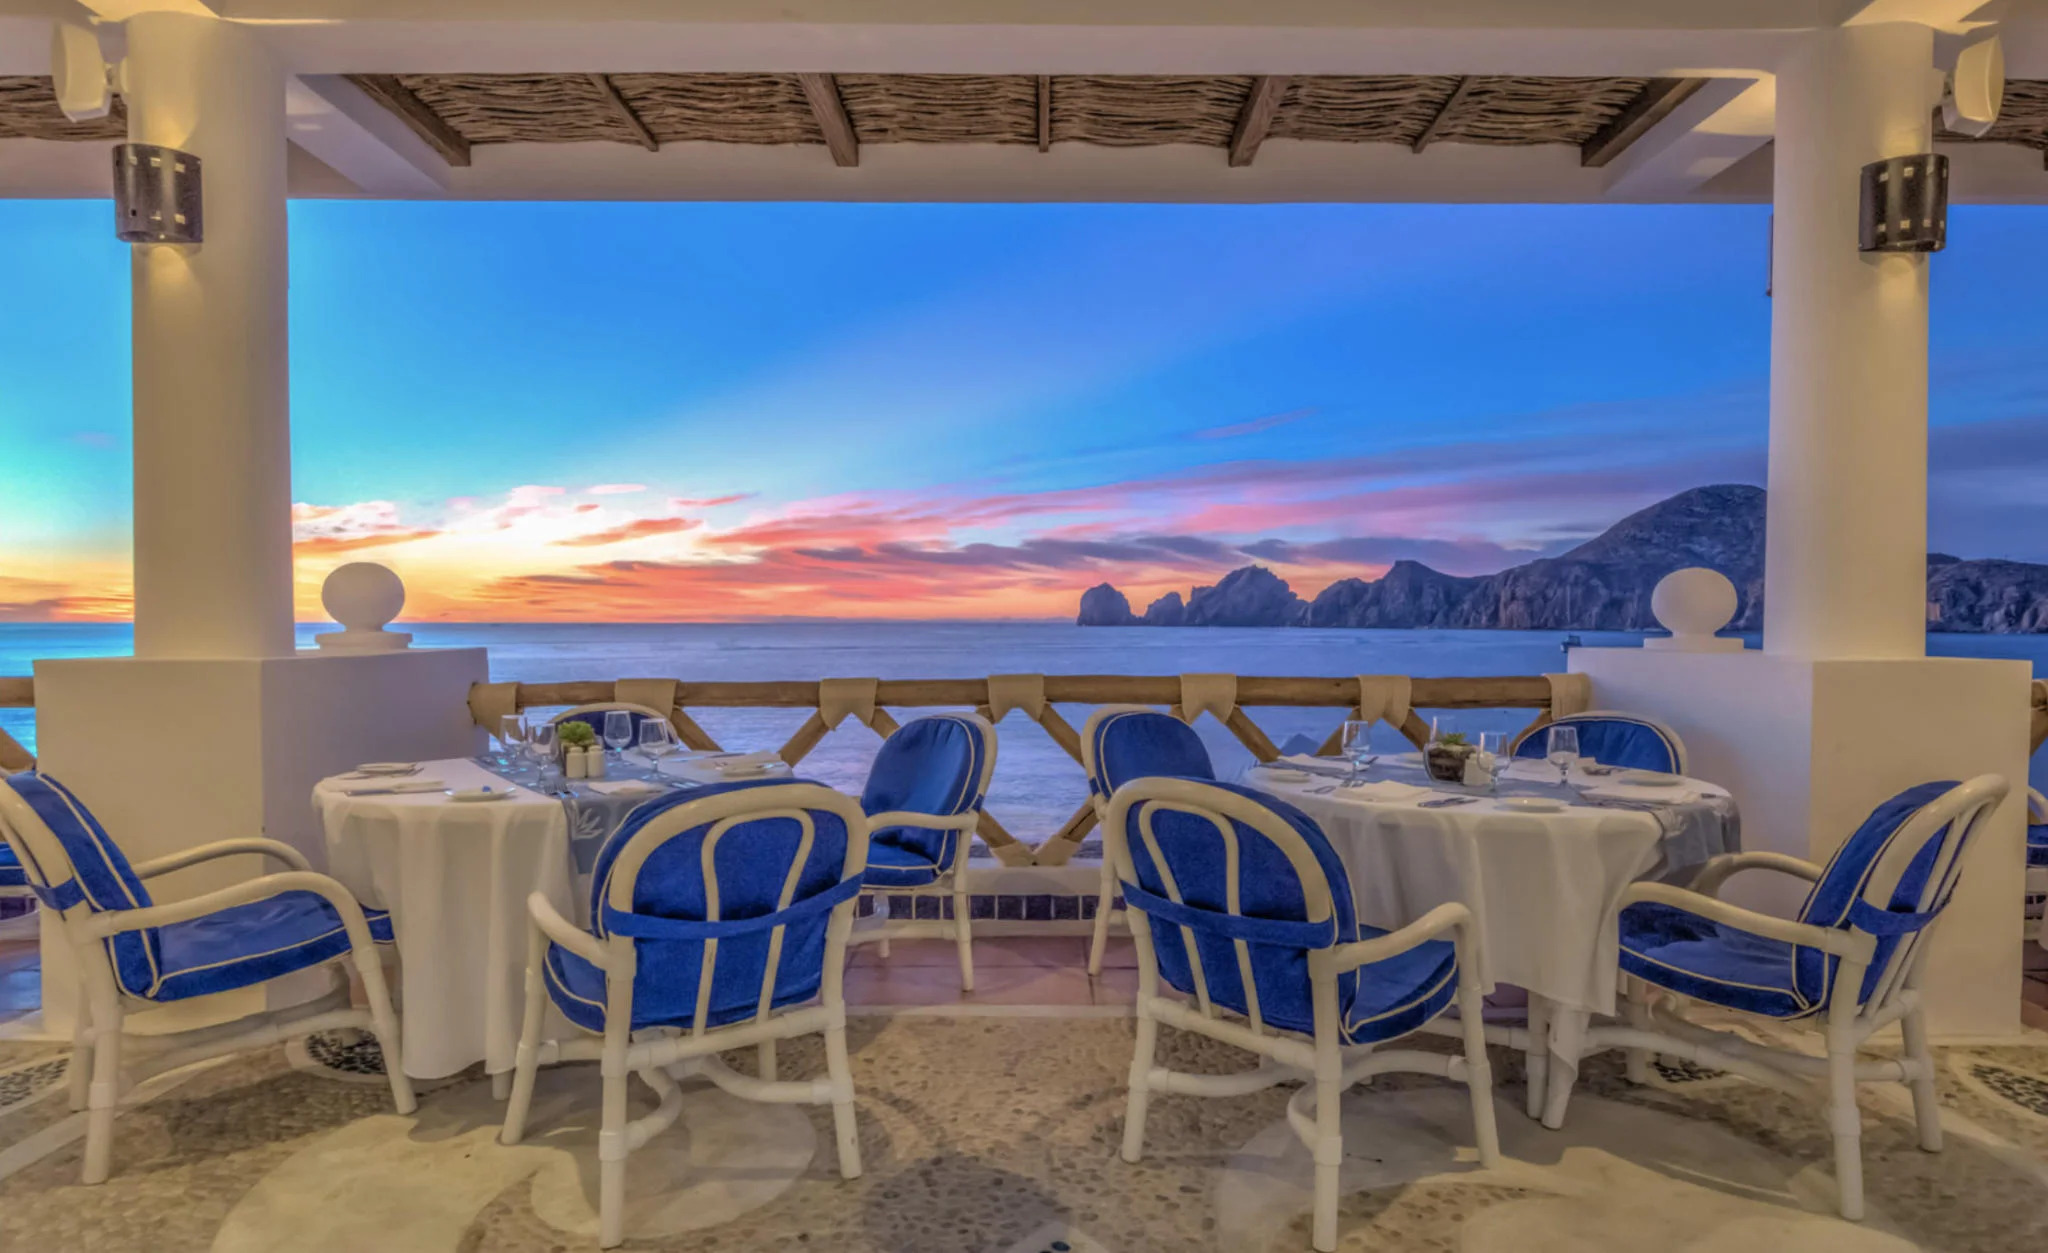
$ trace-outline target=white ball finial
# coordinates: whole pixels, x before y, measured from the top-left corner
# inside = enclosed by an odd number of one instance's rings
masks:
[[[1649,638],[1643,644],[1647,648],[1694,652],[1737,651],[1743,648],[1741,639],[1724,639],[1715,634],[1730,622],[1738,609],[1738,592],[1728,577],[1708,568],[1694,567],[1675,571],[1661,579],[1652,593],[1652,612],[1660,623],[1671,632],[1670,638]]]
[[[333,570],[322,585],[322,605],[345,630],[314,637],[322,650],[359,652],[400,650],[409,646],[411,635],[383,629],[402,611],[406,593],[400,577],[387,567],[372,562],[350,562]]]

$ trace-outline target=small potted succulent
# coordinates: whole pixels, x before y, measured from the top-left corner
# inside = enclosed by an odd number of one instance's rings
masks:
[[[1467,761],[1477,751],[1462,732],[1450,732],[1442,735],[1431,741],[1424,752],[1424,760],[1428,775],[1437,782],[1458,784],[1464,782]]]
[[[583,721],[567,720],[558,724],[557,733],[559,760],[566,778],[602,778],[604,773],[602,752],[595,729]]]

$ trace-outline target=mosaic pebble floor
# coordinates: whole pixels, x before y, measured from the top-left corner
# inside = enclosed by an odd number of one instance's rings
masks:
[[[693,1085],[683,1121],[633,1157],[626,1248],[689,1251],[819,1249],[866,1253],[1183,1253],[1265,1253],[1306,1249],[1310,1159],[1284,1125],[1286,1088],[1229,1100],[1157,1096],[1143,1163],[1116,1160],[1133,1025],[1123,1018],[858,1018],[851,1027],[865,1177],[838,1179],[828,1115],[796,1107],[751,1106]],[[1613,1057],[1591,1060],[1564,1130],[1549,1133],[1522,1116],[1519,1058],[1496,1055],[1504,1165],[1483,1171],[1472,1160],[1463,1090],[1429,1078],[1384,1077],[1347,1098],[1343,1250],[1527,1253],[1605,1248],[1696,1253],[1952,1251],[2034,1253],[2048,1247],[2048,1041],[1941,1051],[1941,1087],[1950,1143],[1940,1155],[1916,1150],[1905,1103],[1872,1090],[1863,1103],[1871,1220],[1858,1226],[1834,1219],[1828,1143],[1819,1114],[1769,1090],[1690,1066],[1663,1067],[1644,1088],[1627,1086]],[[0,1162],[11,1152],[13,1173],[0,1181],[0,1250],[536,1253],[594,1248],[596,1067],[560,1067],[544,1074],[527,1143],[508,1149],[494,1140],[500,1109],[478,1075],[423,1087],[418,1115],[392,1114],[374,1046],[340,1034],[202,1067],[119,1119],[112,1181],[91,1190],[76,1184],[79,1156],[50,1046],[0,1045]],[[1246,1054],[1168,1031],[1162,1038],[1167,1065],[1216,1073],[1246,1067]],[[817,1072],[817,1048],[784,1045],[784,1076]],[[19,1145],[35,1136],[52,1151],[24,1163]]]

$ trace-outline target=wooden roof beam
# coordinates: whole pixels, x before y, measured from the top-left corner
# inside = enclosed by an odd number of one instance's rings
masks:
[[[1708,82],[1705,78],[1654,78],[1647,81],[1643,92],[1581,146],[1581,166],[1587,168],[1600,168],[1613,160]]]
[[[859,162],[858,141],[837,89],[834,74],[799,74],[798,79],[835,164],[841,167],[857,167]]]
[[[1258,76],[1253,81],[1250,93],[1236,123],[1229,145],[1228,165],[1232,167],[1249,166],[1269,130],[1290,81],[1287,76]]]
[[[350,80],[366,94],[400,118],[451,166],[466,167],[471,164],[471,146],[467,140],[413,93],[395,75],[361,74],[350,76]]]
[[[1466,98],[1475,80],[1469,76],[1459,78],[1452,92],[1411,145],[1411,150],[1418,155],[1436,138],[1455,109]]]
[[[1051,106],[1052,80],[1050,75],[1039,75],[1036,80],[1037,102],[1037,148],[1041,153],[1048,152],[1051,145]]]
[[[650,130],[625,100],[608,74],[596,73],[588,76],[593,85],[604,99],[611,112],[633,132],[638,143],[651,152],[658,151],[659,143]]]

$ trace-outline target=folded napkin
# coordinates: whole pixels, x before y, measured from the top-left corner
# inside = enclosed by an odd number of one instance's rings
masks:
[[[587,784],[590,791],[605,795],[633,795],[645,793],[667,792],[667,787],[646,780],[625,779],[610,781],[594,781]]]
[[[337,790],[346,795],[419,793],[444,791],[447,786],[442,780],[404,777],[392,778],[348,781]]]
[[[1395,803],[1421,800],[1433,795],[1433,789],[1392,780],[1382,780],[1366,783],[1344,789],[1341,794],[1355,798],[1384,803]]]
[[[1348,777],[1352,772],[1348,762],[1337,759],[1319,757],[1309,754],[1299,753],[1279,757],[1272,765],[1301,770],[1313,774],[1331,777]]]

